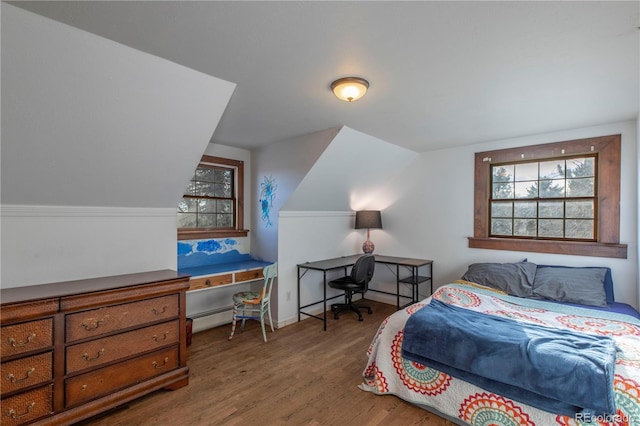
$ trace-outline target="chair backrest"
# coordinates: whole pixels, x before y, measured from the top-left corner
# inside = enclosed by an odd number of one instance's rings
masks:
[[[364,289],[366,290],[369,282],[374,274],[375,264],[375,259],[374,255],[363,255],[356,261],[351,271],[351,278],[355,283],[362,284]]]
[[[262,294],[262,304],[264,305],[269,303],[272,288],[274,280],[276,275],[277,269],[277,262],[273,263],[273,264],[266,266],[263,270],[264,281],[263,285]]]

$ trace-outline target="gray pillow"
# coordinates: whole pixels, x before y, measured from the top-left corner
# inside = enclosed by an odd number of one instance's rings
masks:
[[[474,282],[483,285],[501,290],[511,295],[522,297],[530,297],[532,294],[533,283],[536,272],[536,264],[529,262],[518,262],[516,263],[477,263],[469,265],[468,269],[462,277],[463,280]]]
[[[605,268],[548,267],[550,268],[542,267],[537,270],[533,286],[533,295],[539,297],[556,301],[595,306],[607,306],[604,285],[605,275],[607,271]]]

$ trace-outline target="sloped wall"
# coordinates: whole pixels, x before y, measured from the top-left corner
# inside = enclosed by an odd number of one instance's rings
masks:
[[[185,187],[209,141],[236,85],[23,10],[2,2],[2,150],[1,165],[2,287],[10,287],[176,267],[176,232],[175,209]]]
[[[386,209],[393,201],[393,197],[381,196],[379,190],[407,167],[418,154],[347,127],[342,127],[335,135],[331,142],[304,175],[291,194],[283,194],[278,216],[277,243],[278,263],[277,321],[279,326],[297,321],[297,264],[360,252],[363,234],[353,229],[354,223],[353,210],[366,209]],[[305,277],[302,303],[308,303],[322,298],[322,274],[310,274]],[[267,174],[272,164],[268,162],[261,162],[260,169]]]

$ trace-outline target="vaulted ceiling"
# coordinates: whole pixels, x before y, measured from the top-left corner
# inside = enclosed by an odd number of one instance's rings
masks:
[[[417,152],[638,118],[639,106],[640,2],[549,2],[321,1],[226,1],[28,2],[12,4],[238,85],[211,140],[215,143],[251,149],[300,135],[343,125]],[[356,75],[370,80],[370,90],[364,98],[352,104],[336,100],[329,87],[334,78]]]

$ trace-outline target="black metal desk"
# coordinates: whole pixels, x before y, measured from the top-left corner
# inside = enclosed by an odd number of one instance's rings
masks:
[[[342,296],[341,294],[327,299],[327,272],[343,268],[346,276],[347,268],[353,266],[361,254],[356,255],[346,256],[318,261],[302,263],[297,265],[298,275],[297,283],[298,287],[298,321],[302,320],[300,315],[306,315],[323,321],[323,330],[326,330],[326,321],[327,301]],[[397,310],[418,301],[419,297],[419,285],[425,282],[430,281],[430,292],[433,292],[433,260],[398,257],[379,255],[375,255],[376,263],[385,264],[396,277],[396,292],[393,293],[369,288],[369,291],[395,295],[397,299]],[[309,304],[301,305],[301,294],[300,290],[301,280],[309,270],[323,271],[323,299]],[[303,310],[321,303],[323,304],[323,316],[314,315]],[[400,293],[400,283],[412,284],[412,294],[408,296]],[[410,268],[411,274],[404,278],[400,277],[401,268]],[[429,267],[429,275],[420,275],[420,267]],[[400,306],[400,298],[411,299],[406,305]]]

